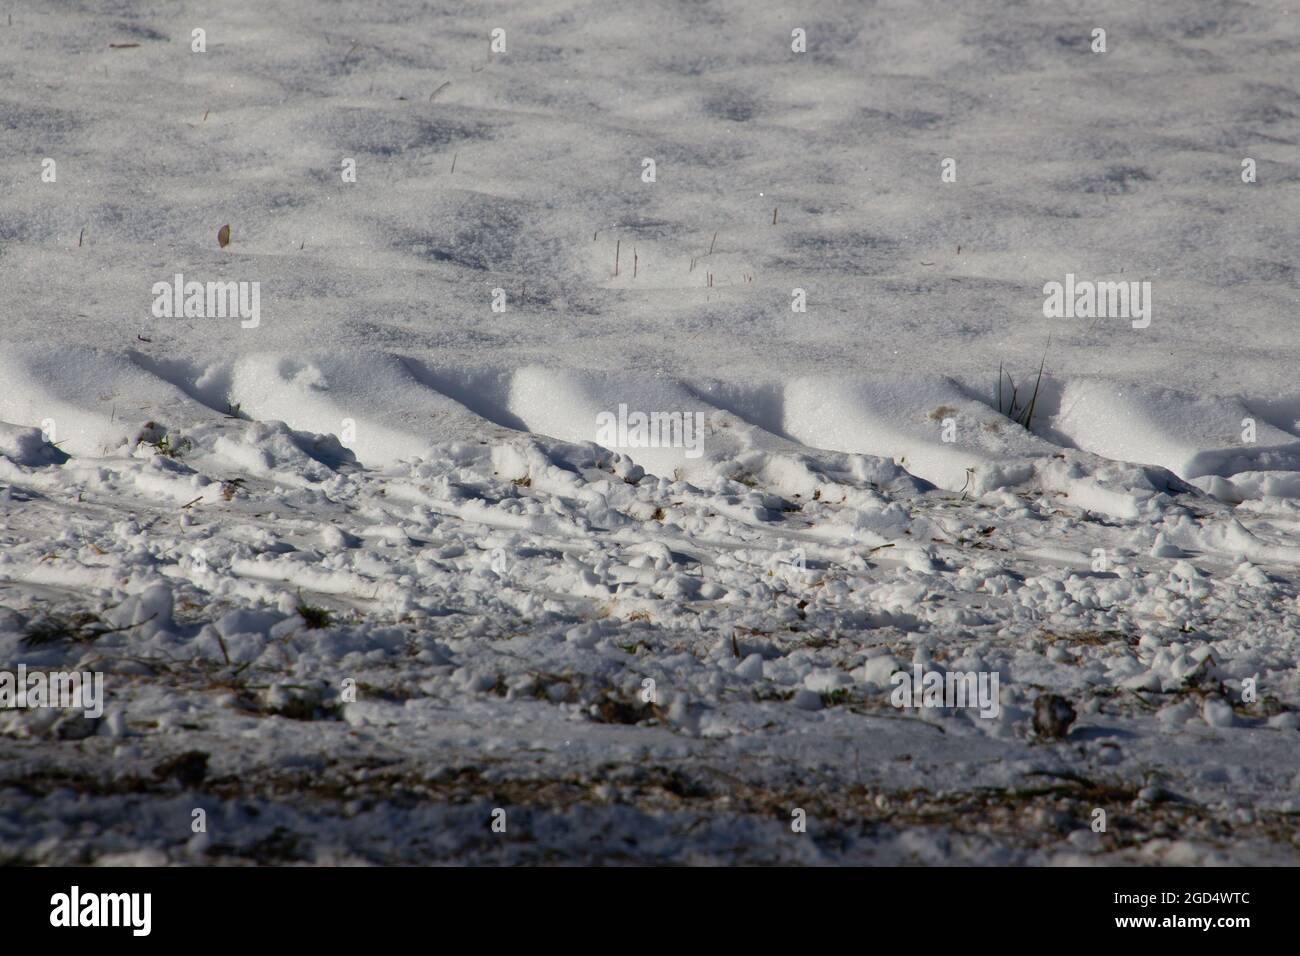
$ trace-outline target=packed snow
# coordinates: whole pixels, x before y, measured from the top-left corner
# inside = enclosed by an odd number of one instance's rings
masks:
[[[1009,3],[652,3],[448,5],[381,0],[369,4],[63,5],[0,12],[0,671],[102,673],[104,708],[6,706],[0,678],[0,863],[1300,863],[1300,298],[1296,280],[1300,25],[1283,3],[1053,6]],[[1048,313],[1048,284],[1149,282],[1148,314]],[[897,704],[898,677],[981,675],[982,706]],[[239,286],[215,315],[211,283]]]

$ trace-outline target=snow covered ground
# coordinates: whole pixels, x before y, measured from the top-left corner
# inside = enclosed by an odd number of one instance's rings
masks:
[[[0,670],[101,672],[105,709],[0,708],[0,862],[1300,863],[1300,336],[1295,248],[1300,248],[1300,25],[1286,3],[1051,4],[550,2],[453,5],[387,0],[364,4],[58,4],[0,10]],[[896,707],[894,676],[914,672],[996,678],[995,707]],[[1126,314],[1047,317],[1048,283],[1138,283]],[[1046,366],[1029,430],[999,412],[998,381],[1022,403]],[[189,283],[244,283],[227,305],[218,316]],[[638,415],[657,416],[654,447],[637,441]]]

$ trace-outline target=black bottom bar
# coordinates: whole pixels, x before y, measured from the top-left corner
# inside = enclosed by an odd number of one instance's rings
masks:
[[[408,934],[478,929],[495,944],[539,941],[555,934],[615,932],[609,939],[651,940],[687,922],[712,927],[733,944],[749,936],[760,942],[773,928],[838,935],[851,923],[875,946],[892,935],[908,946],[931,930],[949,939],[973,941],[970,932],[984,930],[995,937],[1062,941],[1132,938],[1183,943],[1195,937],[1230,946],[1287,930],[1294,925],[1294,869],[736,869],[724,874],[697,869],[523,869],[361,868],[339,869],[277,868],[65,869],[0,869],[0,892],[10,938],[25,939],[32,933],[166,942],[330,944],[373,943],[377,933]],[[77,922],[118,922],[118,926],[71,926],[75,885]],[[105,897],[101,894],[149,894],[147,911],[144,897]]]

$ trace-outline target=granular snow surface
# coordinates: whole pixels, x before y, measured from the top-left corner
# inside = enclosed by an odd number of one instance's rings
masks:
[[[1068,4],[547,2],[447,5],[385,0],[363,4],[53,4],[0,10],[0,670],[102,672],[104,711],[0,707],[0,863],[1300,863],[1300,317],[1295,250],[1300,247],[1300,26],[1287,3]],[[1149,316],[1046,316],[1047,283],[1149,283]],[[916,672],[996,677],[995,708],[896,706],[894,676]],[[185,282],[259,283],[259,314],[159,314]],[[999,410],[1014,384],[1023,407],[1045,368],[1028,429]],[[635,440],[637,415],[677,421],[651,445]]]

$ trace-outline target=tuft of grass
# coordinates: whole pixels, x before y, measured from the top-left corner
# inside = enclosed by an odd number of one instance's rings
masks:
[[[1000,362],[997,384],[997,399],[998,411],[1022,426],[1027,430],[1031,428],[1045,366],[1046,347],[1044,353],[1032,393],[1028,401],[1022,404],[1020,400],[1019,390],[1011,376]],[[1003,381],[1005,377],[1011,392],[1004,397]]]
[[[88,612],[79,612],[66,616],[53,614],[33,623],[27,628],[22,643],[28,647],[34,647],[63,642],[75,643],[92,641],[105,629],[101,618],[96,614]]]
[[[112,627],[108,626],[98,614],[87,612],[78,612],[67,615],[51,613],[28,625],[21,642],[28,648],[60,643],[90,643],[104,635],[124,632],[151,620],[157,615],[152,615],[144,621],[135,624]]]
[[[304,621],[308,629],[324,629],[332,625],[332,615],[326,608],[310,605],[300,597],[295,610]]]
[[[155,449],[158,454],[170,458],[179,458],[184,451],[188,450],[193,446],[189,438],[177,438],[169,434],[165,434],[153,441],[142,440],[140,444],[145,444]]]
[[[822,692],[820,696],[823,702],[823,706],[828,708],[844,704],[850,702],[850,694],[848,688],[837,688],[833,690]]]

